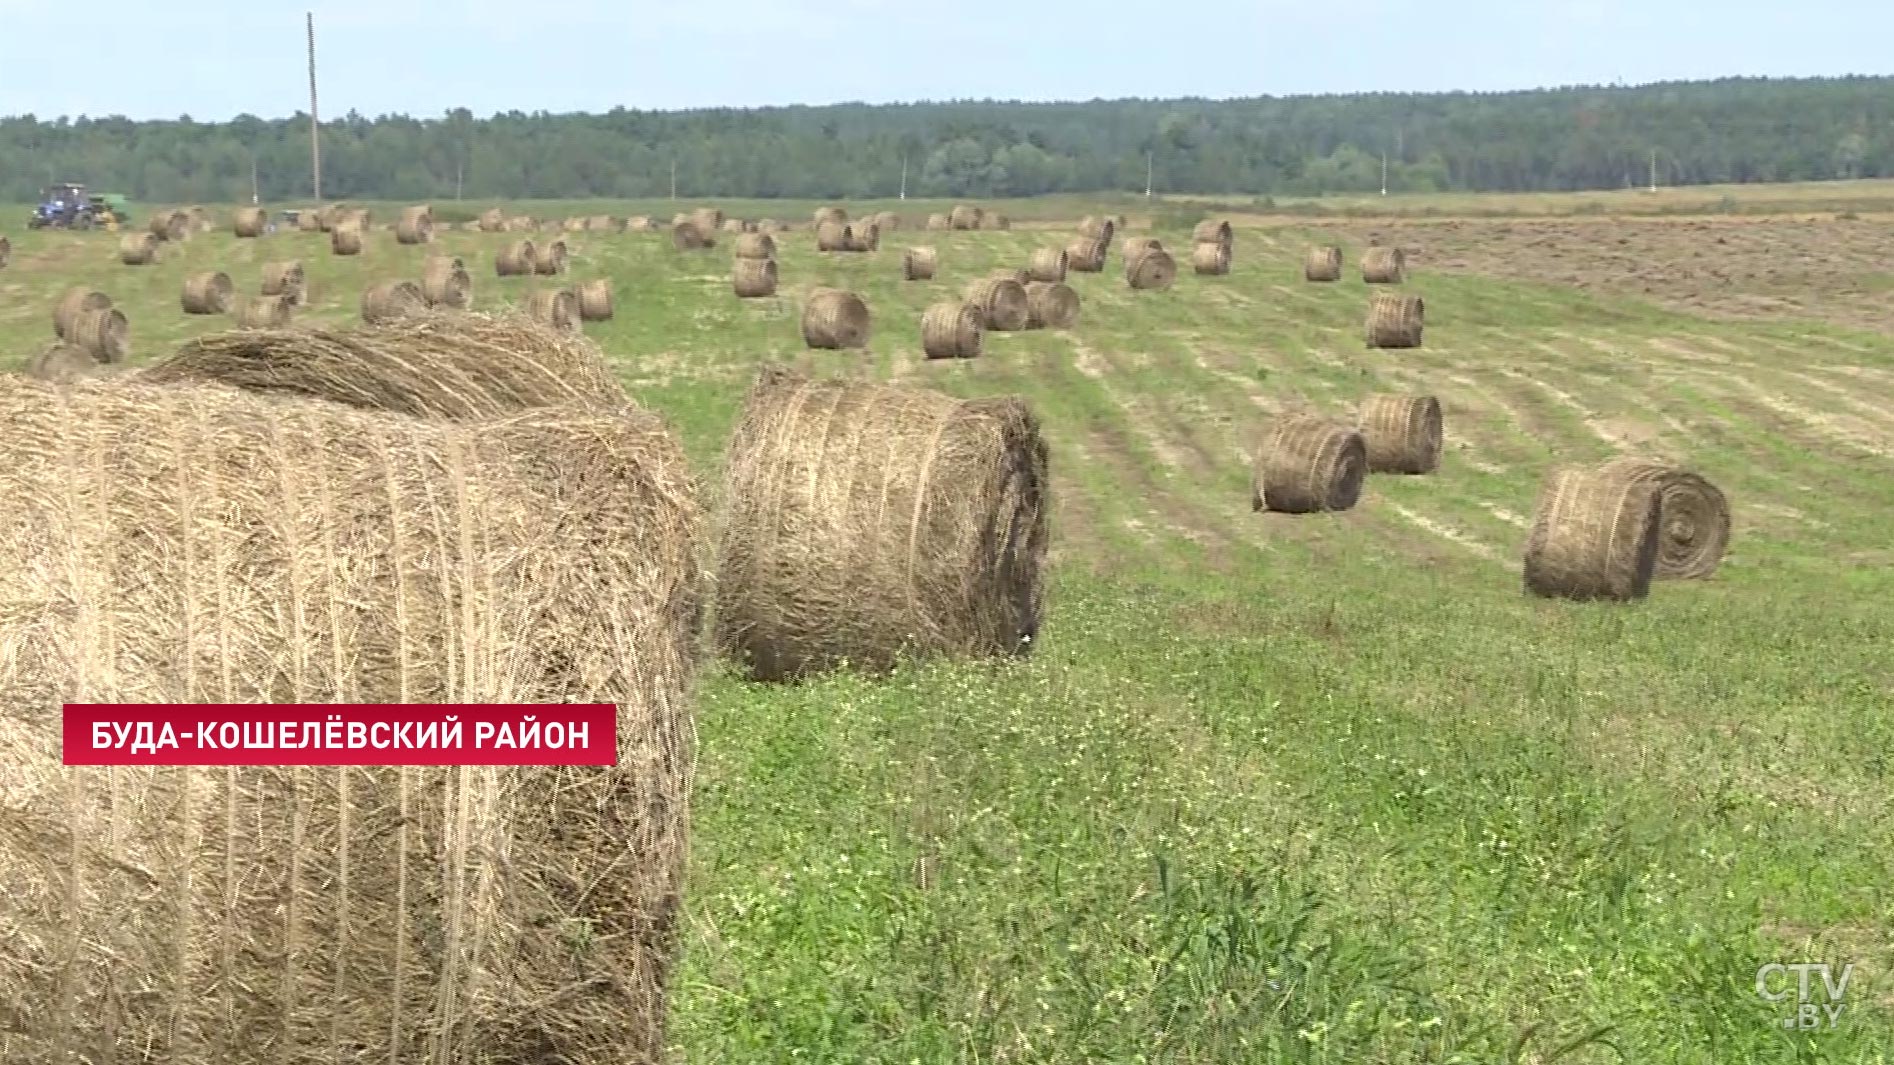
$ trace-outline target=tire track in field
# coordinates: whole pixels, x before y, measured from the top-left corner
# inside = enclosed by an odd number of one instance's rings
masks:
[[[1791,402],[1765,389],[1739,373],[1699,368],[1695,375],[1702,380],[1724,382],[1728,387],[1723,393],[1729,396],[1732,389],[1746,400],[1814,433],[1829,443],[1849,446],[1876,456],[1894,459],[1894,450],[1886,430],[1869,425],[1857,418],[1814,411]]]

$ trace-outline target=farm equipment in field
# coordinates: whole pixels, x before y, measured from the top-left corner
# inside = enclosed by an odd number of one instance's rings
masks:
[[[115,229],[129,218],[124,196],[115,194],[89,194],[84,185],[76,183],[62,183],[49,186],[42,191],[41,200],[28,222],[28,228],[83,229],[100,228]]]

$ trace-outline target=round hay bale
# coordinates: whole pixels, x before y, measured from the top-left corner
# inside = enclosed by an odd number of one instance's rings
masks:
[[[953,228],[950,215],[942,213],[933,213],[926,218],[925,229],[936,231],[945,231]]]
[[[71,340],[71,324],[82,312],[109,308],[113,305],[112,300],[103,292],[81,286],[68,289],[54,307],[53,316],[54,333],[58,338]]]
[[[922,346],[927,359],[958,359],[978,357],[981,353],[984,330],[980,310],[963,301],[951,300],[933,304],[924,311],[921,320]]]
[[[268,221],[267,211],[260,207],[242,207],[233,214],[233,228],[236,238],[254,238],[261,237],[267,229]]]
[[[872,320],[868,305],[856,293],[830,288],[817,288],[812,290],[803,310],[801,328],[806,345],[811,348],[836,350],[865,347],[871,333]]]
[[[1030,319],[1030,305],[1024,285],[1010,277],[988,277],[974,282],[965,290],[964,300],[978,311],[985,329],[992,332],[1019,331],[1026,329]]]
[[[300,232],[312,233],[325,231],[320,210],[316,209],[304,209],[297,212],[297,227]]]
[[[776,247],[774,239],[767,233],[758,232],[741,234],[734,244],[735,257],[741,259],[771,259],[775,257]]]
[[[569,249],[563,237],[554,238],[537,244],[533,262],[535,274],[543,276],[556,276],[565,272],[569,264]]]
[[[1361,433],[1352,426],[1308,415],[1291,415],[1276,419],[1267,432],[1255,460],[1252,478],[1252,510],[1299,514],[1352,509],[1358,501],[1367,470],[1366,445]]]
[[[1050,490],[1047,453],[1034,412],[1017,396],[964,400],[926,390],[871,383],[811,380],[769,367],[751,391],[726,455],[723,498],[731,505],[719,548],[715,641],[759,680],[788,680],[843,665],[879,672],[915,656],[1002,656],[1028,653],[1041,623]]]
[[[339,209],[333,224],[335,227],[353,226],[365,232],[371,229],[373,220],[373,212],[367,208]]]
[[[1220,276],[1229,274],[1231,259],[1231,250],[1228,245],[1212,242],[1199,242],[1193,246],[1192,257],[1193,272],[1201,276]]]
[[[1004,214],[995,212],[982,217],[978,228],[992,230],[1011,230],[1011,219]]]
[[[10,240],[5,235],[0,235],[0,268],[6,267],[10,261],[12,250],[12,246]]]
[[[850,224],[851,241],[848,250],[856,252],[877,252],[879,247],[880,229],[878,222],[872,219],[865,219]]]
[[[534,274],[537,254],[534,242],[530,240],[519,240],[498,251],[495,260],[496,274],[501,277],[524,276]]]
[[[403,245],[415,245],[431,242],[434,238],[434,223],[430,205],[414,205],[403,209],[395,225],[395,231],[397,242]]]
[[[562,230],[569,233],[583,232],[586,228],[587,222],[586,217],[576,216],[565,218],[561,225]]]
[[[192,225],[192,219],[188,212],[181,210],[172,210],[158,213],[149,220],[147,230],[153,238],[163,241],[183,241],[190,236]]]
[[[1211,243],[1220,245],[1227,249],[1233,250],[1233,230],[1228,221],[1214,219],[1206,219],[1197,223],[1193,229],[1192,238],[1193,242],[1198,244]]]
[[[528,299],[526,310],[529,317],[550,327],[556,331],[566,333],[578,333],[582,331],[582,318],[578,298],[572,291],[564,289],[535,291]]]
[[[1098,273],[1103,271],[1109,254],[1109,242],[1105,239],[1081,237],[1070,242],[1065,249],[1068,272]]]
[[[1033,280],[1031,275],[1025,268],[1009,267],[1001,267],[990,270],[986,277],[1012,280],[1023,286]]]
[[[1645,485],[1656,494],[1658,505],[1658,549],[1653,574],[1655,579],[1704,579],[1713,575],[1724,556],[1731,531],[1731,511],[1724,493],[1701,475],[1669,464],[1634,458],[1610,461],[1602,468],[1607,474]]]
[[[1369,472],[1420,475],[1432,473],[1438,468],[1444,445],[1442,408],[1436,397],[1429,395],[1375,394],[1364,397],[1358,412],[1358,423],[1366,445]]]
[[[881,232],[891,232],[898,231],[900,227],[899,217],[894,211],[884,211],[876,214],[873,219]]]
[[[244,300],[238,307],[234,318],[239,329],[285,329],[291,324],[296,301],[286,293],[262,295]]]
[[[1401,248],[1389,246],[1375,246],[1367,249],[1362,256],[1362,274],[1364,282],[1372,284],[1399,284],[1405,279],[1405,257]]]
[[[1077,232],[1080,236],[1089,240],[1100,241],[1108,248],[1116,231],[1116,225],[1110,217],[1102,216],[1086,216],[1080,221]]]
[[[1559,466],[1547,475],[1524,550],[1523,583],[1528,592],[1539,597],[1590,600],[1634,601],[1647,597],[1659,552],[1662,507],[1650,481],[1615,470]]]
[[[577,301],[580,319],[585,322],[594,322],[610,320],[615,316],[615,305],[613,287],[609,279],[597,278],[582,283],[574,287],[572,291]]]
[[[206,271],[193,274],[186,278],[181,295],[182,312],[191,315],[209,315],[224,314],[229,311],[235,290],[233,283],[228,274],[218,271]]]
[[[101,363],[118,363],[125,361],[130,353],[128,320],[123,312],[113,307],[104,307],[79,311],[68,325],[68,343],[85,350]]]
[[[783,223],[772,218],[764,218],[757,223],[756,232],[763,234],[770,235],[785,231],[786,227]]]
[[[848,222],[831,220],[819,224],[816,229],[816,240],[818,252],[845,252],[853,249],[855,242],[853,230]]]
[[[21,371],[25,376],[36,380],[59,383],[67,383],[107,373],[108,367],[82,347],[56,341],[31,357]]]
[[[408,280],[391,280],[374,285],[364,291],[361,301],[361,316],[364,322],[376,323],[420,313],[428,308],[428,301],[420,286]]]
[[[311,403],[289,405],[229,390],[90,381],[62,387],[20,378],[0,384],[0,423],[11,454],[0,484],[8,531],[0,541],[0,643],[9,648],[0,747],[6,815],[0,836],[10,1047],[124,1047],[126,1059],[253,1065],[348,1055],[415,1061],[435,1057],[433,1026],[453,1027],[453,1053],[486,1062],[660,1060],[666,973],[675,961],[693,746],[689,715],[702,587],[702,520],[683,449],[645,412],[538,411],[479,426],[428,422]],[[62,767],[59,704],[77,692],[108,703],[614,703],[619,764],[605,767]]]
[[[1161,242],[1154,237],[1126,237],[1121,243],[1121,256],[1128,261],[1141,251],[1152,249],[1162,249]]]
[[[903,275],[905,280],[931,280],[937,272],[939,258],[936,248],[929,246],[920,246],[907,249],[903,256]]]
[[[974,230],[979,228],[985,214],[983,208],[973,205],[961,204],[953,207],[948,215],[951,228],[955,230]]]
[[[732,282],[735,295],[740,298],[760,298],[772,296],[776,293],[779,273],[775,259],[740,258],[734,261]]]
[[[720,228],[723,232],[735,235],[751,231],[743,220],[735,218],[729,218],[724,220]]]
[[[348,209],[343,203],[333,203],[318,208],[316,212],[319,230],[325,233],[330,232],[338,221]]]
[[[1404,349],[1417,348],[1422,345],[1424,325],[1424,301],[1420,296],[1402,293],[1378,292],[1371,295],[1366,324],[1367,348]]]
[[[506,217],[503,211],[496,207],[484,211],[477,220],[480,232],[495,233],[504,231],[506,227]]]
[[[1133,290],[1162,290],[1170,288],[1176,278],[1176,265],[1171,255],[1160,247],[1153,246],[1143,249],[1127,257],[1126,268],[1126,281]]]
[[[1343,251],[1341,247],[1333,245],[1311,246],[1305,256],[1304,275],[1306,281],[1319,283],[1339,281],[1343,270]]]
[[[831,223],[846,223],[848,219],[847,211],[839,206],[830,205],[818,208],[814,212],[812,218],[812,224],[819,229],[823,225]]]
[[[1029,281],[1061,283],[1065,280],[1069,262],[1065,249],[1046,247],[1037,249],[1030,255],[1025,270]]]
[[[150,232],[125,233],[119,240],[119,257],[122,264],[132,266],[156,264],[160,257],[161,240]]]
[[[1029,310],[1027,329],[1063,329],[1071,327],[1077,320],[1081,304],[1076,290],[1061,282],[1035,282],[1025,285]]]
[[[509,232],[536,232],[539,227],[536,221],[530,216],[520,216],[507,219],[505,223],[505,230]]]
[[[586,220],[585,227],[587,231],[598,232],[610,232],[621,228],[614,218],[610,214],[589,216]]]
[[[655,220],[647,216],[637,215],[627,219],[625,228],[627,232],[656,232],[659,227]]]
[[[354,256],[360,254],[364,246],[366,228],[351,221],[335,225],[329,230],[332,254],[339,256]]]
[[[444,307],[456,310],[466,310],[471,306],[472,298],[471,276],[462,259],[454,256],[429,256],[425,263],[420,287],[426,302],[430,307]]]
[[[716,233],[721,229],[725,219],[725,213],[721,208],[713,207],[703,207],[692,211],[689,216],[701,231],[707,235]]]
[[[709,231],[702,228],[694,220],[683,218],[673,222],[671,229],[674,248],[679,251],[704,250],[713,247],[715,242]]]

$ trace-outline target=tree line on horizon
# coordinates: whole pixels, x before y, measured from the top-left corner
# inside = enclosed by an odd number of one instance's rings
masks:
[[[617,108],[602,114],[505,113],[482,119],[460,109],[437,118],[347,115],[320,125],[324,198],[385,200],[645,198],[684,197],[859,199],[894,197],[903,183],[912,197],[1020,197],[1059,193],[1144,192],[1148,172],[1158,193],[1253,196],[1370,193],[1386,185],[1391,192],[1584,190],[1639,186],[1655,176],[1664,185],[1799,181],[1894,176],[1894,78],[1733,79],[1630,87],[1593,87],[1501,93],[1367,94],[1225,100],[1099,100],[1067,103],[959,102],[646,112]],[[0,118],[0,201],[29,201],[49,182],[73,180],[149,202],[248,202],[254,178],[263,203],[290,203],[312,197],[308,116],[281,119],[173,120]]]

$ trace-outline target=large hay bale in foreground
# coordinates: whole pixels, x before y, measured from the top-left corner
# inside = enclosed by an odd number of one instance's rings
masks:
[[[541,242],[535,247],[534,274],[542,276],[556,276],[565,272],[569,264],[569,249],[563,237],[555,237],[550,240]]]
[[[930,246],[918,246],[907,249],[903,256],[903,276],[906,281],[931,280],[937,272],[939,259],[937,250]]]
[[[210,389],[90,382],[59,388],[25,380],[0,382],[0,426],[10,447],[0,492],[9,521],[0,542],[0,643],[12,649],[0,662],[0,867],[8,871],[0,906],[9,1065],[75,1060],[274,1065],[360,1057],[361,1061],[609,1064],[662,1060],[664,983],[673,958],[687,821],[701,520],[683,451],[653,416],[633,411],[547,410],[476,425],[435,423]],[[608,767],[62,767],[60,708],[63,700],[141,703],[616,703],[619,765]]]
[[[532,240],[519,240],[502,249],[496,254],[495,263],[496,275],[501,277],[524,276],[534,274],[537,252]]]
[[[1109,254],[1109,244],[1107,240],[1082,236],[1068,243],[1065,250],[1068,271],[1073,272],[1098,273],[1103,271]]]
[[[1569,467],[1557,467],[1548,474],[1540,495],[1524,551],[1523,580],[1528,593],[1547,598],[1630,601],[1647,597],[1659,550],[1661,506],[1652,482],[1621,470]]]
[[[122,264],[130,266],[151,265],[159,261],[161,242],[160,238],[148,232],[125,233],[119,240],[119,258]]]
[[[809,348],[835,350],[865,346],[872,330],[872,319],[867,303],[855,293],[831,288],[817,288],[812,290],[803,310],[800,327],[806,344]]]
[[[1358,412],[1358,424],[1366,445],[1369,472],[1419,475],[1431,473],[1438,468],[1444,446],[1444,431],[1441,404],[1431,395],[1375,394],[1364,397]]]
[[[558,332],[576,334],[582,332],[582,321],[581,311],[576,294],[566,289],[537,291],[529,296],[525,310],[530,318],[544,324]]]
[[[715,242],[710,230],[702,229],[697,222],[687,218],[673,221],[671,229],[672,240],[674,249],[680,251],[704,250],[713,247]]]
[[[237,238],[258,238],[264,234],[268,225],[268,213],[262,207],[242,207],[234,212],[232,222],[234,234]]]
[[[1266,433],[1255,459],[1252,478],[1252,510],[1296,514],[1350,510],[1358,501],[1367,470],[1366,447],[1361,433],[1352,426],[1309,415],[1289,415],[1277,419]]]
[[[598,278],[581,283],[572,290],[577,301],[581,320],[585,322],[607,321],[615,316],[614,291],[610,279]]]
[[[430,205],[415,205],[403,209],[397,220],[395,230],[397,242],[404,245],[416,245],[431,242],[434,238],[434,222]]]
[[[987,277],[971,283],[964,292],[964,298],[981,316],[984,329],[996,332],[1026,330],[1030,317],[1030,304],[1024,285],[1011,277]]]
[[[290,296],[283,294],[266,294],[241,301],[234,316],[236,326],[240,329],[284,329],[290,325],[296,303]]]
[[[1724,493],[1700,474],[1666,463],[1628,457],[1605,464],[1605,473],[1645,485],[1656,494],[1659,509],[1657,554],[1653,572],[1654,579],[1704,579],[1713,575],[1725,554],[1731,530],[1731,511]]]
[[[932,391],[869,383],[812,380],[772,367],[758,375],[726,454],[723,498],[728,508],[718,553],[716,640],[759,680],[789,679],[847,665],[878,672],[911,655],[999,656],[1027,652],[1040,625],[1050,486],[1046,447],[1032,410],[1015,396],[964,401]]]
[[[1194,273],[1201,276],[1223,276],[1229,273],[1231,262],[1231,246],[1214,242],[1198,242],[1193,247],[1191,260]]]
[[[1412,349],[1422,346],[1424,327],[1424,302],[1421,296],[1403,293],[1377,292],[1371,295],[1365,330],[1367,348]]]
[[[930,305],[923,313],[921,320],[921,334],[924,354],[929,359],[954,359],[979,357],[981,350],[984,329],[980,312],[970,304],[956,299]]]
[[[1115,222],[1108,216],[1088,216],[1081,219],[1077,231],[1080,237],[1090,240],[1103,241],[1108,248],[1116,231]]]
[[[1389,246],[1375,246],[1367,249],[1363,254],[1361,267],[1364,282],[1371,284],[1399,284],[1405,279],[1405,257],[1401,248]]]
[[[206,271],[192,274],[185,279],[180,299],[183,312],[192,315],[213,315],[228,313],[235,292],[234,285],[228,274],[218,271]]]
[[[1169,253],[1160,247],[1153,246],[1143,248],[1127,255],[1125,277],[1130,288],[1142,291],[1158,291],[1170,288],[1175,281],[1177,270],[1175,261]]]
[[[88,352],[95,358],[104,363],[119,363],[126,360],[130,353],[128,320],[125,314],[114,306],[80,311],[70,320],[66,341]]]
[[[82,286],[77,286],[67,290],[55,305],[53,313],[54,334],[61,339],[69,339],[71,323],[83,312],[112,307],[112,300],[105,293]]]
[[[54,342],[31,357],[21,370],[24,375],[37,380],[58,383],[67,383],[108,373],[109,367],[83,348],[63,342]]]
[[[816,238],[817,250],[821,252],[845,252],[854,250],[856,240],[850,223],[831,219],[816,226]]]
[[[364,322],[373,323],[383,322],[420,313],[429,308],[429,302],[420,286],[409,280],[391,280],[376,284],[365,290],[361,299],[361,316]]]
[[[737,259],[773,259],[776,253],[776,243],[771,235],[761,232],[747,232],[740,235],[734,243],[734,254]]]
[[[1304,272],[1305,280],[1309,282],[1334,282],[1340,279],[1343,268],[1343,251],[1338,245],[1310,246],[1305,255]]]
[[[156,383],[220,383],[252,391],[287,394],[376,410],[434,419],[485,419],[533,408],[580,404],[612,409],[627,403],[627,395],[597,345],[519,315],[424,313],[369,327],[211,334],[188,342],[167,358],[142,371],[141,378]]]
[[[307,301],[306,274],[303,264],[298,259],[264,264],[259,291],[264,295],[282,295],[288,297],[292,305],[301,305]]]
[[[470,274],[461,258],[454,256],[430,256],[424,264],[421,292],[429,306],[464,310],[472,305],[472,284]]]
[[[329,231],[331,239],[331,252],[337,256],[358,256],[364,248],[366,227],[351,220],[333,226]]]
[[[734,260],[732,280],[733,292],[739,298],[761,298],[773,296],[776,292],[779,279],[779,270],[774,259],[739,258]]]
[[[1064,281],[1068,270],[1068,256],[1063,248],[1042,247],[1032,252],[1024,269],[1027,275],[1027,281],[1032,282],[1060,283]]]
[[[1080,299],[1076,291],[1064,283],[1035,281],[1024,286],[1028,299],[1029,314],[1027,329],[1069,329],[1077,320],[1080,310]]]

